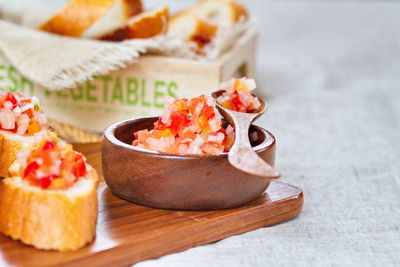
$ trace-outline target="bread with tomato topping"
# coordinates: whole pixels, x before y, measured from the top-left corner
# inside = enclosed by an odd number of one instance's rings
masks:
[[[21,151],[17,161],[11,166],[9,171],[12,176],[0,181],[0,232],[24,243],[40,249],[64,251],[79,249],[94,239],[95,235],[97,216],[97,186],[98,180],[96,171],[85,162],[83,155],[72,150],[72,146],[58,139],[54,136],[46,136],[33,150]]]
[[[40,108],[38,100],[35,98],[28,98],[16,93],[0,91],[0,177],[9,177],[8,169],[15,160],[18,151],[31,148],[48,129],[47,120],[46,116]]]
[[[2,130],[0,130],[0,177],[10,177],[9,169],[12,164],[17,158],[17,153],[22,150],[30,149],[33,148],[40,137],[45,132],[41,132],[32,136],[22,136]]]
[[[86,177],[67,190],[53,190],[47,191],[28,184],[23,181],[21,177],[14,177],[3,179],[0,183],[0,231],[6,235],[16,240],[19,240],[26,244],[34,246],[39,249],[64,251],[69,250],[76,250],[93,241],[95,235],[97,212],[97,178],[94,170],[88,172]]]
[[[126,23],[127,19],[136,14],[142,12],[142,5],[141,0],[70,0],[68,4],[52,17],[40,26],[39,25],[38,29],[52,33],[74,37],[99,38],[105,34],[121,27]]]

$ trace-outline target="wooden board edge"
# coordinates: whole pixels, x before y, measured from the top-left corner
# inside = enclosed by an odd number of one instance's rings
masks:
[[[132,249],[132,243],[123,244],[123,245],[99,252],[95,254],[96,260],[94,261],[92,257],[75,259],[64,264],[70,266],[83,266],[87,267],[94,266],[128,266],[142,261],[154,259],[170,254],[180,252],[194,247],[211,243],[233,236],[242,234],[260,228],[273,225],[290,220],[298,216],[302,211],[304,200],[304,196],[302,191],[296,187],[291,186],[299,190],[298,194],[288,199],[280,201],[276,204],[272,205],[274,207],[281,205],[294,207],[277,214],[270,215],[256,221],[252,221],[247,224],[241,224],[236,228],[232,228],[227,231],[220,231],[223,227],[221,223],[217,221],[213,222],[214,226],[213,231],[202,232],[201,225],[193,232],[198,233],[199,237],[197,243],[185,244],[185,236],[186,228],[175,232],[170,244],[166,247],[165,244],[157,244],[158,237],[154,236],[149,242],[152,242],[158,246],[153,246],[147,250],[144,246],[136,249],[142,250],[131,255]],[[254,207],[251,212],[257,211],[257,214],[247,214],[250,212],[242,212],[240,219],[244,220],[252,216],[259,215],[259,213],[264,213],[268,214],[268,210],[272,208],[270,205],[265,207]],[[239,220],[236,213],[233,220]],[[153,253],[151,257],[147,256],[150,251]],[[209,225],[204,228],[210,229]],[[116,254],[114,250],[119,250]]]

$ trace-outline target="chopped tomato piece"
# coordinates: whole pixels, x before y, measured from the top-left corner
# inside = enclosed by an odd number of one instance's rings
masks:
[[[7,98],[7,94],[1,94],[0,92],[0,107],[2,107]]]
[[[235,96],[235,97],[231,99],[232,110],[233,109],[235,111],[240,111],[241,109],[242,104],[238,96]]]
[[[77,160],[76,161],[74,167],[73,172],[76,177],[82,177],[86,175],[86,165],[84,160],[83,157]],[[80,156],[82,156],[81,154]]]
[[[47,150],[51,150],[53,149],[55,144],[54,143],[53,141],[46,141],[46,142],[43,147],[42,149],[45,151]]]
[[[33,111],[30,109],[27,110],[22,113],[28,115],[29,118],[33,118],[34,116],[33,115]]]
[[[17,104],[18,102],[15,96],[12,92],[7,92],[7,96],[6,101],[10,101],[13,105]]]
[[[185,116],[184,116],[178,112],[173,112],[171,115],[171,122],[170,129],[173,134],[177,134],[184,126],[186,122],[186,120]]]
[[[31,173],[31,172],[35,171],[39,168],[39,164],[35,161],[34,161],[27,165],[27,166],[24,172],[24,177],[28,177]]]
[[[50,186],[52,178],[53,178],[52,176],[48,176],[40,179],[39,178],[40,186],[42,189],[46,189]]]
[[[214,116],[215,118],[215,114],[214,109],[212,106],[207,106],[203,108],[204,115],[206,116],[207,120],[209,120],[213,118]]]

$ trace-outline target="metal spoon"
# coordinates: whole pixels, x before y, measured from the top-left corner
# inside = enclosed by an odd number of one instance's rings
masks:
[[[238,112],[227,109],[216,103],[218,109],[222,115],[235,129],[235,141],[229,152],[228,157],[229,162],[236,168],[249,174],[265,178],[279,178],[280,174],[270,165],[258,156],[256,152],[253,149],[250,142],[248,134],[249,128],[253,121],[255,120],[265,112],[267,107],[266,103],[263,99],[259,98],[261,105],[261,107],[253,113]],[[212,97],[215,99],[222,94],[225,90],[220,90],[212,93]]]

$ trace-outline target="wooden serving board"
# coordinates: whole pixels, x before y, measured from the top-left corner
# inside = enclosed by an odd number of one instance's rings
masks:
[[[215,211],[200,211],[202,212],[164,210],[144,207],[130,203],[113,195],[102,180],[99,186],[99,213],[96,238],[93,243],[79,250],[70,252],[41,251],[13,240],[0,234],[0,265],[9,266],[58,266],[62,265],[75,266],[124,266],[205,244],[290,219],[298,215],[301,211],[303,203],[303,193],[299,188],[280,182],[273,182],[265,193],[258,199],[237,208]],[[74,147],[85,154],[92,165],[101,173],[100,144],[78,145]]]

